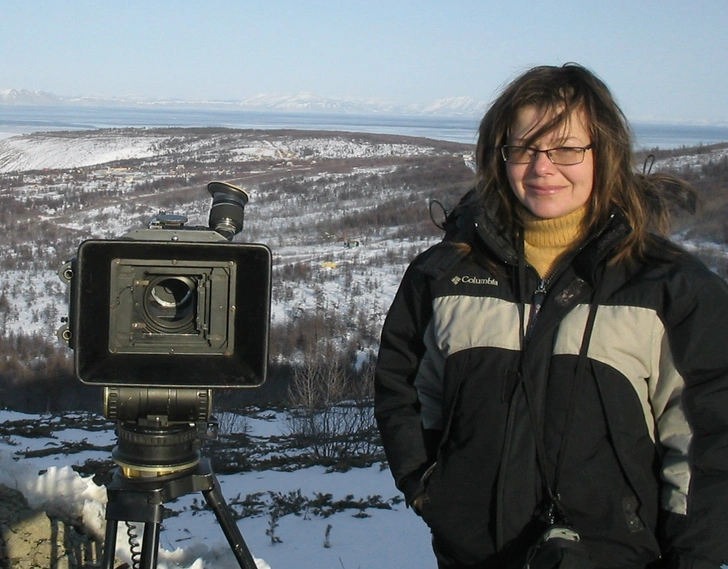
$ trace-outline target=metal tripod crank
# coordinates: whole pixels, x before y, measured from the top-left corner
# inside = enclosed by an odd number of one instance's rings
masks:
[[[180,496],[200,491],[213,511],[233,552],[241,569],[257,569],[255,562],[222,494],[219,483],[212,470],[208,459],[202,458],[195,468],[184,473],[150,478],[130,478],[123,476],[120,469],[116,469],[111,483],[107,486],[106,529],[102,563],[102,569],[114,569],[115,548],[119,521],[144,523],[144,527],[140,563],[140,569],[156,569],[157,565],[161,524],[164,517],[164,504]]]

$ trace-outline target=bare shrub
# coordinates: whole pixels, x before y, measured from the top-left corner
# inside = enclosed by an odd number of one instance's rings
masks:
[[[377,452],[372,400],[372,379],[368,369],[354,378],[347,377],[346,363],[335,357],[333,349],[326,349],[322,356],[310,351],[304,359],[303,364],[296,369],[288,391],[288,399],[291,407],[287,421],[290,434],[300,439],[310,447],[313,454],[319,460],[333,459],[338,460],[361,455],[370,455]]]
[[[250,431],[250,426],[247,415],[245,415],[229,411],[221,411],[216,413],[218,432],[221,435],[247,435]]]

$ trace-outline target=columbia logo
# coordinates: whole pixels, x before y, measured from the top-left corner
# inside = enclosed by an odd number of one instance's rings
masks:
[[[499,284],[497,280],[491,277],[485,278],[481,278],[465,275],[467,276],[456,276],[451,279],[451,282],[455,285],[462,283],[468,284],[497,286]]]

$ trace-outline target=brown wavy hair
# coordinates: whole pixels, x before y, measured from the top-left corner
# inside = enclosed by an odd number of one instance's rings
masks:
[[[531,133],[524,144],[529,145],[545,134],[565,127],[575,111],[583,112],[590,132],[594,155],[594,183],[584,222],[584,235],[589,235],[604,225],[614,208],[621,210],[632,227],[632,232],[622,243],[614,259],[642,257],[650,231],[665,235],[669,229],[669,213],[666,196],[690,194],[694,201],[694,193],[686,182],[665,174],[641,174],[635,171],[632,147],[633,137],[629,123],[605,83],[591,71],[581,65],[569,63],[562,66],[541,66],[530,69],[506,86],[481,120],[476,151],[478,197],[487,201],[496,200],[496,219],[504,227],[512,227],[519,222],[516,214],[517,200],[510,187],[499,147],[507,143],[509,130],[524,107],[536,106],[550,119]]]

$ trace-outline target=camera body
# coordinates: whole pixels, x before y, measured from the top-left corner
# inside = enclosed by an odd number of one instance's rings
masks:
[[[185,227],[185,216],[159,214],[146,229],[134,230],[118,239],[84,241],[78,248],[77,255],[60,269],[61,276],[70,286],[69,317],[58,335],[74,351],[74,368],[77,378],[83,383],[108,387],[183,388],[201,389],[255,387],[264,382],[267,368],[271,278],[271,252],[264,244],[231,243],[230,239],[242,229],[243,208],[248,198],[244,190],[223,182],[212,182],[207,187],[213,197],[209,228]]]

